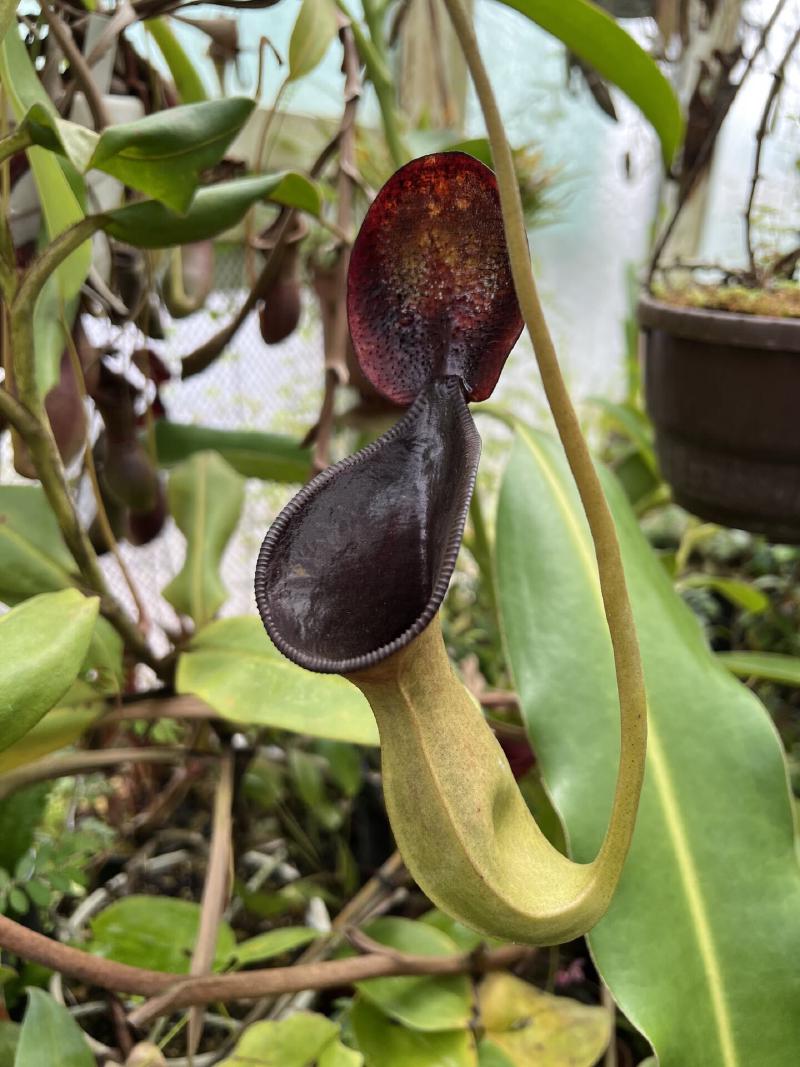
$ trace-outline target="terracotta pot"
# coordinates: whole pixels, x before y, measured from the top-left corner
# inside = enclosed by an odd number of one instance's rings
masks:
[[[776,542],[800,543],[800,320],[679,307],[644,296],[638,305],[638,319],[644,334],[645,387],[647,406],[655,426],[657,453],[663,477],[671,485],[675,501],[703,519],[764,534]]]

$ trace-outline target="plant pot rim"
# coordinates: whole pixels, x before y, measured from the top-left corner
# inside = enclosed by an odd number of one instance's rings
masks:
[[[800,318],[755,315],[721,310],[678,306],[658,299],[647,291],[640,295],[637,307],[637,321],[644,330],[659,329],[678,337],[710,343],[749,348],[800,353]]]

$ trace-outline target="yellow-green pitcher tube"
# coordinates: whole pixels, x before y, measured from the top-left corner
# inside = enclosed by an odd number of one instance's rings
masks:
[[[361,689],[373,709],[380,731],[384,793],[389,817],[401,854],[420,887],[437,906],[483,934],[539,945],[562,943],[586,933],[605,912],[618,882],[634,825],[644,757],[645,730],[624,733],[613,819],[598,857],[589,865],[572,862],[549,843],[527,808],[505,756],[473,697],[455,676],[447,656],[438,616],[411,644],[378,665],[347,676]]]

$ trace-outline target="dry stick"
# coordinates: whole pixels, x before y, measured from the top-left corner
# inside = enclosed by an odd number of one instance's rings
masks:
[[[186,749],[177,747],[147,748],[129,748],[74,752],[61,757],[43,759],[10,771],[0,776],[0,801],[26,786],[62,777],[68,777],[130,762],[144,764],[168,764],[178,762],[190,755],[211,758],[208,753],[191,753]]]
[[[325,379],[323,400],[316,428],[312,462],[312,473],[318,473],[328,467],[335,409],[335,398],[339,386],[346,383],[348,378],[346,354],[348,337],[345,297],[350,254],[348,246],[343,242],[336,265],[335,289],[338,297],[325,355]],[[337,226],[342,232],[349,233],[353,224],[352,200],[354,183],[352,177],[355,167],[355,119],[361,92],[359,72],[359,58],[351,26],[346,24],[341,31],[345,79],[344,94],[345,103],[340,128],[340,148],[338,182]]]
[[[788,0],[779,0],[763,29],[757,44],[746,65],[744,72],[736,85],[726,107],[717,114],[715,121],[710,127],[686,182],[682,193],[666,226],[655,244],[649,264],[648,278],[650,282],[658,266],[659,260],[673,232],[683,210],[690,198],[691,193],[707,164],[721,127],[735,99],[754,67],[755,61],[763,50],[770,33]]]
[[[64,468],[36,381],[33,324],[36,301],[46,281],[61,264],[103,225],[104,216],[88,216],[57,236],[36,258],[21,277],[10,311],[11,356],[20,405],[2,404],[3,410],[28,447],[43,489],[67,545],[88,588],[100,596],[103,612],[141,662],[145,663],[162,677],[166,668],[153,654],[134,623],[109,591],[102,569],[86,532],[82,527],[69,491]]]
[[[459,0],[444,0],[469,68],[484,117],[496,169],[507,244],[514,283],[521,310],[533,344],[544,390],[586,515],[595,549],[600,588],[613,650],[621,720],[622,755],[609,828],[596,862],[601,866],[608,855],[615,855],[620,863],[626,852],[633,826],[619,814],[628,807],[628,797],[636,792],[636,782],[640,783],[647,726],[645,689],[639,647],[614,522],[580,425],[560,371],[557,355],[543,312],[531,268],[524,217],[510,148],[470,19]],[[618,823],[627,828],[616,837]]]
[[[758,183],[761,177],[760,166],[764,141],[766,137],[772,112],[784,84],[786,66],[800,40],[800,25],[792,38],[778,66],[772,73],[773,80],[761,116],[756,135],[756,150],[748,199],[745,212],[745,228],[747,249],[751,272],[754,278],[758,281],[759,273],[755,260],[755,253],[753,245],[751,215]]]
[[[89,477],[95,502],[97,517],[103,537],[117,564],[131,594],[138,616],[139,626],[145,637],[149,629],[149,616],[136,584],[122,556],[120,548],[111,526],[103,499],[91,445],[87,439],[85,443],[84,461]],[[81,399],[84,405],[88,399],[85,378],[79,354],[77,350],[72,333],[62,315],[62,327],[65,335],[67,348]]]
[[[241,307],[230,322],[201,346],[183,358],[181,376],[187,378],[203,371],[215,361],[239,330],[255,306],[262,293],[267,289],[277,275],[282,259],[285,239],[295,219],[296,211],[291,209],[285,212],[282,224],[276,234],[274,243],[265,261],[260,274]],[[312,179],[318,177],[339,145],[341,131],[337,131],[333,138],[324,147],[308,173]]]
[[[190,966],[190,975],[194,977],[210,973],[214,961],[218,931],[227,902],[231,883],[232,849],[232,808],[234,785],[234,762],[232,753],[227,753],[222,759],[214,803],[211,840],[207,870],[202,896],[199,928]],[[187,1038],[187,1056],[191,1062],[197,1050],[203,1027],[203,1010],[201,1006],[195,1006],[190,1013]]]
[[[76,45],[71,31],[56,12],[51,9],[47,0],[43,0],[40,6],[43,15],[57,43],[69,63],[76,80],[82,88],[98,134],[108,126],[110,122],[103,98],[95,82],[86,60]]]

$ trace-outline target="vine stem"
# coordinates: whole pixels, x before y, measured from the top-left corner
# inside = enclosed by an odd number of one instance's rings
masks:
[[[643,778],[647,728],[645,688],[639,648],[613,519],[559,366],[557,355],[545,318],[531,268],[526,229],[513,161],[499,109],[480,52],[470,17],[466,13],[461,0],[444,0],[465,58],[484,117],[496,172],[513,280],[523,317],[533,345],[544,389],[586,516],[595,548],[601,593],[613,650],[621,720],[621,752],[620,767],[609,827],[597,858],[598,867],[618,872],[625,858],[634,827],[639,792]]]

